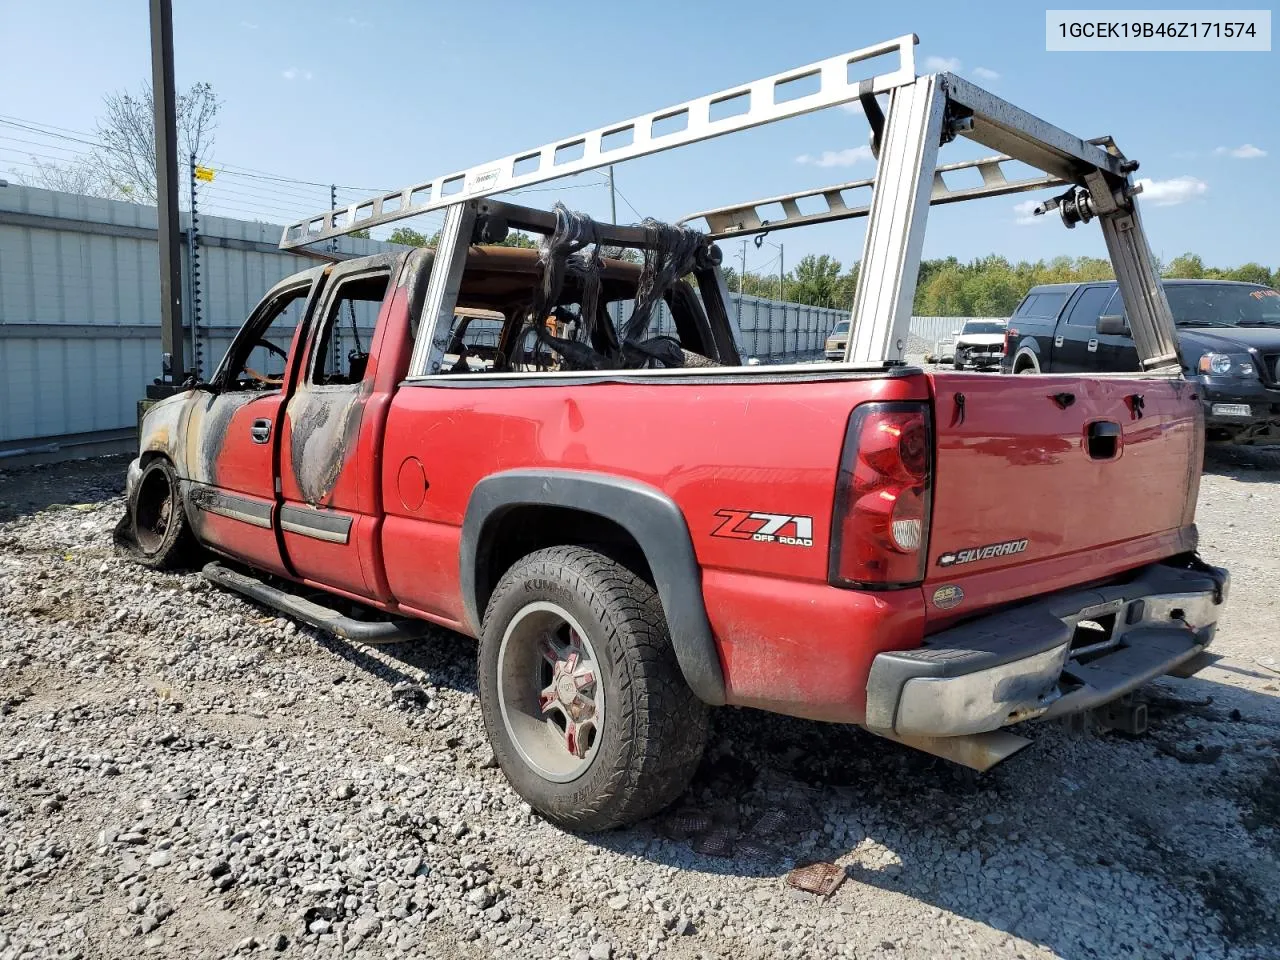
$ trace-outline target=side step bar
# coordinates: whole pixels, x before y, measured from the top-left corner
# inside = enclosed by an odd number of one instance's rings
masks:
[[[203,567],[202,574],[209,581],[237,592],[255,601],[344,639],[372,645],[392,644],[418,639],[427,631],[427,625],[419,621],[407,620],[361,621],[344,615],[335,610],[264,582],[254,577],[231,569],[219,562],[210,562]]]

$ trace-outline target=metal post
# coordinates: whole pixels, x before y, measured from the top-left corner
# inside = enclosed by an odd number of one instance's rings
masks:
[[[744,238],[742,242],[741,269],[739,280],[739,299],[737,313],[737,319],[740,325],[743,298],[745,294],[745,286],[747,242]]]
[[[874,363],[901,363],[906,342],[941,134],[946,96],[938,86],[937,75],[928,75],[895,89],[891,94],[886,125],[882,139],[865,238],[859,283],[851,316],[850,336],[845,355],[845,362]]]
[[[441,227],[432,270],[429,277],[409,370],[410,378],[438,373],[451,334],[454,311],[476,219],[476,201],[463,201],[446,208],[444,222]]]
[[[177,141],[174,80],[171,0],[150,0],[150,26],[152,57],[152,83],[154,99],[154,133],[156,156],[158,237],[161,307],[162,382],[172,387],[181,384],[185,373],[182,320],[182,290],[177,168]]]
[[[611,223],[616,226],[617,225],[616,204],[614,173],[614,167],[611,163],[608,168],[608,178],[610,193],[611,215]],[[614,308],[615,318],[614,316],[615,328],[620,328],[622,323],[622,303],[620,300],[615,303]]]
[[[1142,368],[1148,370],[1163,367],[1178,368],[1178,350],[1175,328],[1161,279],[1155,268],[1136,203],[1131,201],[1131,208],[1103,215],[1099,218]]]

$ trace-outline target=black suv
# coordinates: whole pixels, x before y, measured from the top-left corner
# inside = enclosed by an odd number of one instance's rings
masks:
[[[1180,355],[1185,376],[1201,383],[1208,440],[1242,443],[1280,443],[1280,292],[1257,284],[1218,280],[1167,280],[1162,282],[1177,328]],[[1115,281],[1043,285],[1032,288],[1009,320],[1002,372],[1020,374],[1136,371],[1140,366]]]

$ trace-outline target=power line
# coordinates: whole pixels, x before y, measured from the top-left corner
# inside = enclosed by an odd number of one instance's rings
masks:
[[[615,184],[614,188],[617,194],[623,201],[642,222],[645,218],[636,208],[627,198]]]
[[[106,149],[106,145],[94,138],[94,134],[7,115],[0,115],[0,124],[20,129],[55,139],[73,142],[98,149]],[[294,184],[328,189],[330,184],[283,176],[236,164],[221,163],[214,167],[221,172],[226,172],[235,176],[284,184]],[[390,193],[389,189],[348,185],[337,185],[344,190],[365,193]],[[51,144],[43,144],[47,149],[60,149]]]

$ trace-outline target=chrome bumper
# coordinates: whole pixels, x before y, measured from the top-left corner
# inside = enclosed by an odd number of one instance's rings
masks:
[[[948,737],[982,733],[1028,719],[1057,717],[1093,708],[1117,698],[1193,659],[1211,643],[1230,581],[1226,569],[1191,570],[1153,564],[1128,583],[1056,595],[1025,606],[984,617],[934,635],[918,650],[879,654],[874,660],[868,682],[866,727],[902,736]],[[1084,620],[1103,625],[1104,629],[1079,640],[1076,627]]]

